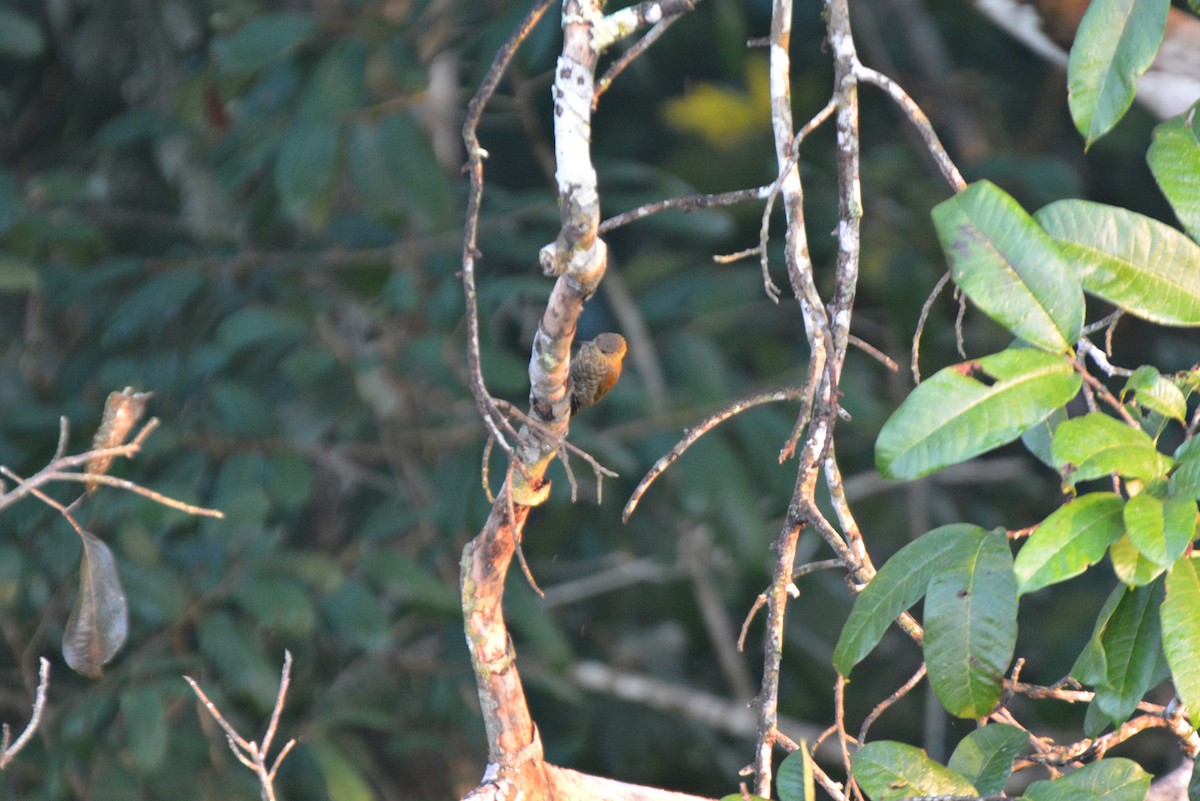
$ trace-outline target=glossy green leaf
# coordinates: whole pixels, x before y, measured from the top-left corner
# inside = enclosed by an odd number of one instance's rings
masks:
[[[1177,384],[1164,376],[1154,366],[1143,365],[1135,369],[1127,380],[1122,397],[1127,393],[1134,393],[1136,401],[1140,406],[1169,418],[1182,422],[1187,412],[1185,396]]]
[[[1107,674],[1107,659],[1104,647],[1103,634],[1117,606],[1128,591],[1126,586],[1119,585],[1112,590],[1098,614],[1091,636],[1072,668],[1069,675],[1079,681],[1093,686],[1104,682]]]
[[[30,59],[38,57],[45,50],[45,38],[38,23],[24,13],[13,8],[0,7],[0,56],[6,57]]]
[[[931,759],[924,750],[903,743],[887,741],[869,742],[852,756],[852,769],[855,780],[872,801],[887,801],[924,796],[978,796],[979,792],[965,777]]]
[[[1109,553],[1115,574],[1125,584],[1132,587],[1145,585],[1156,578],[1164,572],[1165,568],[1142,555],[1126,533],[1110,546]]]
[[[1066,358],[1030,349],[1012,349],[943,369],[917,386],[885,424],[876,442],[876,464],[886,476],[899,479],[917,478],[1006,444],[1068,402],[1079,390],[1082,381]]]
[[[1058,425],[1068,417],[1065,408],[1060,407],[1051,412],[1049,416],[1026,430],[1021,436],[1021,441],[1030,452],[1041,462],[1052,469],[1057,469],[1053,459],[1051,447],[1053,434]]]
[[[1017,589],[1007,537],[1000,531],[977,536],[960,544],[957,556],[949,568],[938,572],[931,579],[924,607],[925,638],[924,651],[931,685],[947,710],[958,717],[979,718],[991,711],[999,700],[1002,690],[1002,680],[1014,653],[1017,633]]]
[[[1124,533],[1123,498],[1113,493],[1089,493],[1060,507],[1045,519],[1022,546],[1014,562],[1014,568],[1019,594],[1029,593],[1078,575],[1102,558],[1110,545]]]
[[[1149,68],[1163,39],[1170,0],[1093,0],[1083,17],[1070,52],[1068,63],[1068,103],[1076,127],[1089,146],[1114,127],[1131,105],[1135,94],[1137,78]]]
[[[1024,798],[1028,801],[1144,801],[1150,785],[1150,776],[1136,763],[1127,759],[1116,757],[1096,761],[1054,780],[1045,780],[1032,783],[1025,791]]]
[[[1171,671],[1177,694],[1181,698],[1193,720],[1200,720],[1200,660],[1196,659],[1200,651],[1200,571],[1194,558],[1178,560],[1166,576],[1166,596],[1160,608],[1163,648]]]
[[[1129,499],[1125,505],[1124,514],[1125,527],[1131,542],[1136,546],[1141,554],[1159,566],[1168,567],[1182,555],[1195,536],[1196,522],[1196,502],[1189,496],[1170,496],[1164,500],[1142,491]]]
[[[1135,588],[1120,586],[1115,590],[1101,615],[1085,653],[1091,655],[1078,661],[1072,675],[1094,686],[1096,693],[1094,702],[1109,722],[1119,723],[1129,718],[1148,690],[1164,678],[1158,607],[1162,599],[1161,581]]]
[[[1147,152],[1147,161],[1158,185],[1172,207],[1176,216],[1193,240],[1200,240],[1200,139],[1197,134],[1194,114],[1185,113],[1161,123],[1154,129],[1152,142]]]
[[[1015,727],[1002,724],[989,724],[976,729],[961,740],[948,760],[947,766],[967,779],[978,791],[981,796],[994,796],[1002,793],[1012,770],[1013,760],[1028,746],[1029,734]]]
[[[1200,801],[1200,761],[1194,761],[1187,789],[1187,795],[1188,801]],[[1193,9],[1195,10],[1196,3],[1193,3]]]
[[[301,44],[315,30],[315,20],[308,15],[296,12],[281,12],[257,16],[232,33],[217,38],[213,46],[216,62],[222,71],[228,73],[246,73],[253,72],[274,62]]]
[[[274,167],[274,184],[284,208],[289,215],[307,221],[316,228],[322,227],[329,215],[330,196],[338,160],[339,123],[331,118],[292,126],[285,135]]]
[[[1105,477],[1112,473],[1125,477],[1148,480],[1164,476],[1172,466],[1174,460],[1158,451],[1153,441],[1145,432],[1101,413],[1092,413],[1068,420],[1059,425],[1053,438],[1052,449],[1055,460],[1068,484]]]
[[[126,600],[112,552],[104,542],[87,531],[79,531],[83,551],[80,567],[79,593],[66,623],[62,645],[63,655],[68,665],[77,672],[94,679],[102,678],[102,667],[109,662],[125,642],[128,634],[128,612]]]
[[[1061,256],[1057,245],[1013,198],[990,182],[979,181],[933,208],[932,214],[942,246],[950,266],[953,280],[980,309],[1022,339],[1053,353],[1069,351],[1078,337],[1084,320],[1084,299],[1078,281]]]
[[[1189,495],[1196,500],[1200,500],[1200,437],[1195,437],[1185,442],[1176,449],[1174,456],[1177,461],[1176,465],[1170,476],[1170,493],[1177,495]]]
[[[780,801],[815,801],[815,786],[812,761],[806,742],[801,741],[800,748],[787,756],[780,765],[776,777],[776,786]]]
[[[1035,216],[1048,233],[1057,240],[1085,290],[1136,316],[1165,325],[1200,326],[1200,246],[1179,231],[1163,223],[1128,210],[1083,200],[1062,200],[1043,207]]]
[[[923,597],[932,576],[948,567],[960,549],[981,538],[986,533],[982,528],[968,524],[953,524],[934,529],[902,547],[882,567],[858,597],[837,642],[833,660],[835,668],[844,676],[875,647],[894,620]]]

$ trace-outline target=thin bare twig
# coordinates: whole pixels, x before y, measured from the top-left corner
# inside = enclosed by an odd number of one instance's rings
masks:
[[[926,674],[927,667],[923,661],[922,664],[910,679],[887,698],[880,702],[865,719],[860,729],[857,741],[860,747],[865,743],[866,734],[873,723],[889,708],[916,687]]]
[[[633,7],[632,14],[640,21],[648,22],[653,25],[646,35],[635,43],[613,62],[597,82],[593,93],[592,110],[596,110],[601,96],[609,87],[620,73],[656,41],[683,14],[693,9],[697,0],[671,0],[671,2],[642,3],[640,7]],[[653,22],[651,14],[657,14],[658,20]]]
[[[800,388],[786,388],[752,395],[741,399],[710,416],[685,433],[685,437],[670,451],[656,462],[638,484],[624,508],[621,519],[626,523],[645,492],[653,481],[681,456],[693,444],[702,436],[724,421],[748,409],[767,403],[789,400],[799,397]]]
[[[921,380],[918,361],[920,343],[932,306],[949,281],[952,274],[947,270],[939,279],[922,306],[913,339],[911,354],[911,369],[915,383],[919,384]]]
[[[279,768],[296,743],[294,738],[285,743],[273,760],[269,760],[269,754],[289,688],[292,659],[290,652],[285,650],[284,661],[276,701],[261,743],[247,740],[238,733],[204,692],[195,680],[188,676],[183,677],[209,713],[225,733],[230,750],[236,758],[258,776],[262,801],[276,801],[274,782]]]
[[[757,187],[716,194],[701,194],[667,199],[650,203],[616,215],[601,222],[597,232],[602,234],[660,212],[676,209],[686,213],[705,208],[733,205],[740,203],[765,199],[771,190],[771,185]]]
[[[7,723],[0,727],[0,771],[4,770],[14,757],[21,752],[28,743],[40,725],[45,705],[49,679],[50,663],[46,658],[40,657],[39,681],[35,691],[35,696],[29,722],[15,741],[11,740],[11,729]]]
[[[967,186],[965,181],[942,144],[927,116],[902,87],[889,77],[857,63],[855,72],[860,79],[873,84],[884,90],[904,113],[916,129],[924,143],[927,151],[933,158],[946,180],[955,191],[961,191]]]
[[[463,127],[463,137],[468,161],[465,169],[470,178],[464,234],[461,277],[464,289],[467,327],[467,351],[471,390],[485,425],[504,451],[511,457],[514,449],[502,433],[501,427],[515,438],[517,433],[498,410],[483,378],[480,354],[479,323],[475,268],[476,261],[481,255],[477,243],[483,188],[483,161],[487,154],[478,142],[477,129],[485,108],[522,41],[530,34],[547,10],[554,4],[554,0],[538,0],[496,56],[483,82],[469,103]]]
[[[161,505],[194,515],[223,519],[225,514],[219,510],[196,506],[179,501],[154,491],[128,480],[106,475],[90,475],[65,472],[51,472],[46,475],[47,480],[56,481],[87,482],[93,482],[126,490],[143,496]]]

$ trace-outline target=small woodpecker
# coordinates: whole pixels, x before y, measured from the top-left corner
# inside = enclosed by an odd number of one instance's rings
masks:
[[[623,359],[627,351],[626,341],[621,335],[613,333],[602,333],[593,340],[582,344],[578,352],[571,360],[569,383],[572,415],[580,409],[598,403],[615,384],[620,376]]]

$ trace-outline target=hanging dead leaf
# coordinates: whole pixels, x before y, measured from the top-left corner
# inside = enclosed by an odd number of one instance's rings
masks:
[[[78,673],[96,679],[102,678],[102,666],[108,662],[125,643],[128,632],[128,613],[126,600],[111,550],[103,541],[86,531],[80,530],[83,552],[80,568],[80,591],[66,624],[63,640],[63,654],[68,665]]]

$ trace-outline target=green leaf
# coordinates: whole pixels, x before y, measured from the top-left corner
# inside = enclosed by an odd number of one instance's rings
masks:
[[[945,368],[917,386],[885,424],[876,443],[876,464],[886,476],[898,479],[914,479],[1009,443],[1076,395],[1082,382],[1069,362],[1062,357],[1030,349],[1010,349],[980,359]],[[979,380],[973,374],[987,375],[989,381]]]
[[[218,66],[223,72],[236,74],[251,73],[276,61],[301,44],[315,29],[315,21],[309,15],[297,12],[281,12],[261,15],[256,17],[231,34],[218,37],[214,43],[213,50]]]
[[[1109,546],[1124,533],[1123,497],[1112,493],[1089,493],[1060,507],[1045,519],[1022,546],[1014,562],[1014,568],[1019,594],[1025,594],[1079,575],[1102,558]]]
[[[1138,317],[1164,325],[1200,326],[1200,246],[1175,229],[1160,222],[1128,210],[1083,200],[1062,200],[1051,204],[1038,211],[1035,216],[1049,234],[1057,240],[1085,290]]]
[[[368,651],[381,651],[389,642],[389,631],[388,620],[377,596],[358,581],[349,578],[337,590],[321,602],[321,610],[329,622],[331,630],[336,632],[345,642]]]
[[[1200,761],[1195,761],[1193,765],[1188,785],[1188,801],[1200,801]]]
[[[127,295],[111,314],[109,321],[100,338],[101,344],[108,346],[125,344],[138,335],[148,336],[161,330],[163,321],[177,315],[205,284],[205,278],[199,270],[188,268],[179,268],[148,278]]]
[[[125,643],[128,632],[128,608],[112,552],[105,543],[90,533],[80,530],[79,534],[83,547],[80,569],[80,584],[79,593],[67,621],[62,644],[63,655],[68,665],[76,672],[96,680],[102,677],[102,669]]]
[[[41,55],[45,48],[45,38],[39,25],[35,20],[23,13],[14,9],[0,7],[0,57],[6,57],[30,59]]]
[[[240,583],[234,593],[235,601],[265,629],[290,637],[301,638],[311,636],[315,621],[315,610],[303,585],[289,576],[256,573],[248,576]]]
[[[286,212],[291,216],[308,221],[315,228],[322,228],[329,215],[332,189],[338,158],[339,123],[331,118],[292,126],[285,135],[274,166],[274,184]]]
[[[1135,369],[1127,381],[1122,394],[1123,400],[1126,393],[1134,392],[1137,403],[1147,409],[1183,423],[1187,411],[1185,396],[1177,384],[1164,376],[1154,367],[1149,365],[1143,365]]]
[[[1060,407],[1051,412],[1048,417],[1026,430],[1021,436],[1021,441],[1032,454],[1041,462],[1052,469],[1056,469],[1053,458],[1051,448],[1053,434],[1059,424],[1068,417],[1065,408]]]
[[[1148,480],[1164,476],[1174,463],[1173,459],[1157,450],[1152,440],[1145,432],[1101,413],[1092,413],[1065,421],[1058,427],[1053,438],[1052,449],[1055,461],[1068,484],[1105,477],[1112,473],[1128,478]]]
[[[1161,582],[1135,588],[1117,587],[1118,600],[1105,622],[1093,636],[1104,656],[1102,677],[1089,677],[1096,690],[1095,704],[1111,723],[1123,723],[1134,711],[1148,690],[1164,678],[1162,667],[1161,633],[1157,609],[1162,599]]]
[[[120,710],[125,722],[130,751],[138,767],[144,771],[154,770],[162,764],[167,752],[167,747],[170,740],[170,727],[167,722],[166,707],[161,689],[151,686],[135,686],[123,692],[120,697]]]
[[[298,315],[287,309],[270,306],[249,305],[238,309],[224,319],[218,327],[215,336],[217,344],[231,355],[246,347],[272,340],[294,341],[304,336],[309,331],[309,325]]]
[[[39,283],[38,274],[35,266],[27,261],[0,251],[0,294],[11,293],[25,293],[36,289]]]
[[[359,195],[364,211],[372,217],[383,222],[391,222],[399,219],[408,207],[399,188],[403,182],[402,170],[396,164],[395,154],[381,143],[377,125],[373,120],[357,120],[347,131],[347,167]]]
[[[446,231],[459,223],[459,214],[451,183],[439,167],[435,154],[427,136],[414,117],[408,114],[397,114],[385,118],[379,123],[380,144],[390,152],[402,177],[398,189],[402,194],[409,213],[420,230],[430,232]]]
[[[978,791],[980,796],[994,796],[1002,793],[1011,773],[1013,761],[1028,744],[1029,736],[1027,732],[1005,724],[989,724],[974,730],[961,740],[948,761],[947,766],[967,779]]]
[[[852,757],[852,769],[855,780],[872,801],[894,801],[911,797],[948,795],[959,796],[978,796],[979,792],[965,777],[929,758],[925,751],[902,743],[887,741],[876,741],[867,744]]]
[[[1132,587],[1140,586],[1148,583],[1164,572],[1164,568],[1142,555],[1126,533],[1110,546],[1109,552],[1115,574],[1125,584]]]
[[[1127,111],[1135,95],[1137,78],[1149,68],[1163,39],[1170,0],[1093,0],[1082,19],[1068,59],[1068,98],[1070,111],[1076,127],[1089,146],[1111,129]]]
[[[806,742],[801,741],[800,748],[787,756],[780,765],[777,773],[776,786],[780,801],[815,801],[815,789],[812,760]]]
[[[1122,758],[1107,758],[1087,765],[1055,780],[1045,780],[1034,782],[1027,788],[1024,796],[1027,801],[1143,801],[1149,789],[1151,775],[1144,772],[1136,762]]]
[[[924,649],[931,685],[947,710],[958,717],[979,718],[991,711],[999,700],[1002,689],[1002,680],[1014,653],[1017,633],[1017,589],[1007,537],[1001,532],[976,535],[974,542],[963,542],[958,549],[958,557],[949,568],[938,572],[931,579],[924,609],[925,638]]]
[[[982,528],[968,524],[952,524],[935,529],[902,547],[882,567],[858,597],[836,645],[833,660],[835,668],[844,676],[876,646],[892,622],[902,613],[919,601],[926,591],[931,577],[949,566],[956,557],[957,551],[986,534]]]
[[[1126,501],[1124,513],[1125,526],[1130,539],[1142,555],[1159,566],[1168,567],[1182,555],[1195,536],[1196,522],[1196,503],[1190,496],[1169,496],[1165,501],[1144,491]]]
[[[1185,113],[1159,124],[1154,130],[1152,142],[1147,153],[1147,160],[1154,177],[1184,228],[1194,240],[1200,240],[1200,139],[1196,138],[1195,117],[1192,113]]]
[[[1195,558],[1178,560],[1166,574],[1166,596],[1160,608],[1163,648],[1170,668],[1177,693],[1184,703],[1192,720],[1200,720],[1200,661],[1195,657],[1200,651],[1200,573]]]
[[[217,610],[202,617],[197,624],[197,638],[202,657],[220,674],[220,680],[205,688],[211,696],[214,691],[228,695],[243,694],[250,696],[259,710],[271,710],[278,695],[279,666],[266,659],[261,638],[246,623],[239,624],[228,612]]]
[[[1200,500],[1200,437],[1195,437],[1184,442],[1174,453],[1177,463],[1170,476],[1170,493],[1178,495],[1190,495],[1193,499]]]
[[[324,777],[325,789],[331,801],[374,801],[376,796],[366,778],[361,771],[330,738],[323,738],[310,743],[309,747],[314,755]]]
[[[306,84],[295,111],[295,119],[302,122],[315,122],[358,107],[364,102],[364,77],[366,61],[366,48],[361,40],[356,38],[339,40],[326,52]]]
[[[1045,350],[1055,353],[1066,353],[1078,339],[1084,319],[1084,298],[1078,282],[1060,255],[1058,247],[1012,197],[988,181],[979,181],[933,208],[932,214],[942,246],[950,266],[953,280],[978,307],[1017,336]]]
[[[1103,682],[1107,674],[1107,657],[1104,649],[1103,634],[1115,610],[1127,591],[1125,585],[1118,585],[1110,594],[1098,615],[1090,639],[1068,674],[1084,684],[1097,685]]]

